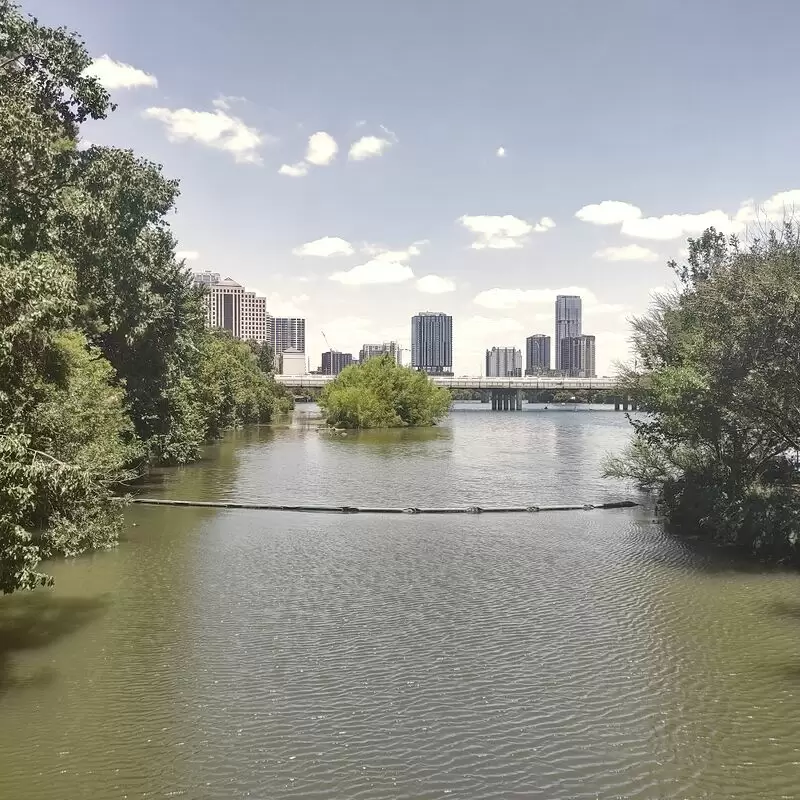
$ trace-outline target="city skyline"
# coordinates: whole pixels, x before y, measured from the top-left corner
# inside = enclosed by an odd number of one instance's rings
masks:
[[[129,147],[164,166],[164,175],[181,180],[178,213],[169,220],[182,258],[195,270],[214,269],[264,296],[274,317],[311,319],[305,350],[316,358],[325,348],[321,329],[339,349],[356,353],[364,342],[408,341],[408,320],[418,309],[434,305],[455,319],[453,371],[472,374],[483,361],[487,343],[522,342],[533,332],[553,333],[549,317],[556,293],[582,296],[584,329],[596,336],[597,374],[609,374],[614,360],[627,356],[628,315],[645,311],[652,290],[674,283],[667,261],[681,258],[688,238],[711,226],[741,235],[756,218],[775,222],[800,199],[800,169],[791,160],[794,110],[759,158],[742,159],[766,134],[756,115],[716,132],[687,124],[713,95],[720,104],[736,104],[751,91],[765,104],[783,101],[777,86],[765,85],[739,53],[747,50],[769,72],[790,42],[791,23],[774,30],[771,14],[740,4],[733,16],[719,0],[694,5],[692,19],[699,30],[727,20],[724,41],[689,45],[690,55],[667,72],[661,67],[674,41],[685,38],[685,9],[668,4],[586,3],[578,28],[568,5],[498,1],[495,14],[480,4],[395,3],[375,15],[353,0],[330,7],[251,5],[246,14],[219,19],[224,40],[214,39],[207,20],[216,7],[198,0],[198,14],[165,13],[153,0],[120,0],[100,13],[86,4],[28,0],[25,8],[46,23],[80,30],[118,109],[107,121],[82,127],[83,143]],[[797,10],[764,1],[790,22]],[[553,75],[533,91],[529,75]],[[384,60],[377,42],[396,55]],[[202,57],[214,46],[220,58]]]
[[[363,362],[382,353],[389,353],[398,364],[403,364],[402,351],[409,350],[411,354],[410,366],[433,375],[453,375],[452,356],[454,344],[453,317],[442,312],[421,311],[411,317],[411,348],[404,348],[400,342],[363,343],[355,356],[353,352],[329,347],[320,353],[318,367],[310,368],[313,355],[305,350],[306,319],[273,317],[267,308],[265,297],[257,295],[229,277],[221,279],[220,274],[207,270],[202,273],[192,273],[193,283],[206,288],[207,325],[228,330],[238,338],[266,342],[274,347],[277,365],[283,352],[301,353],[307,357],[304,370],[336,375],[346,366]],[[561,374],[576,377],[596,377],[596,336],[582,334],[582,301],[580,295],[560,296],[556,297],[553,315],[557,343],[554,360],[551,361],[551,340],[548,335],[535,333],[525,338],[525,356],[517,345],[492,345],[485,350],[480,374],[490,377],[509,377],[540,374]],[[292,369],[297,370],[296,362],[292,360]]]

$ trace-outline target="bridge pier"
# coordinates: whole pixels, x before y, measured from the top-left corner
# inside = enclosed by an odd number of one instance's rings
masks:
[[[639,409],[640,405],[636,398],[626,395],[622,396],[614,396],[614,411],[636,411]]]
[[[518,411],[522,410],[523,400],[523,394],[522,390],[512,389],[498,389],[491,391],[491,406],[493,411]]]

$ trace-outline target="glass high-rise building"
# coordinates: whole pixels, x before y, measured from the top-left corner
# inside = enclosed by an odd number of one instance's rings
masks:
[[[570,371],[562,355],[562,348],[561,343],[563,339],[580,337],[582,333],[582,304],[580,296],[558,295],[555,304],[555,341],[556,369],[563,372]]]
[[[452,375],[452,316],[439,312],[421,312],[411,319],[412,367],[432,375]]]
[[[522,355],[519,349],[512,347],[494,347],[490,350],[486,349],[485,366],[485,371],[486,377],[521,377],[522,373]]]
[[[596,378],[596,348],[595,335],[582,335],[575,337],[566,337],[561,340],[559,356],[562,371],[570,377],[587,378]]]
[[[401,349],[397,342],[391,341],[378,344],[363,344],[359,354],[359,360],[361,364],[374,357],[384,354],[389,354],[399,366],[402,362],[401,353]]]
[[[337,351],[327,351],[322,353],[321,360],[321,371],[323,375],[337,375],[345,368],[353,363],[353,357],[351,353],[345,353]]]
[[[550,371],[551,357],[551,337],[543,334],[535,334],[526,338],[525,375],[540,375],[545,374]]]
[[[274,349],[276,354],[280,354],[290,349],[294,349],[305,354],[305,318],[282,318],[276,317],[274,320]]]

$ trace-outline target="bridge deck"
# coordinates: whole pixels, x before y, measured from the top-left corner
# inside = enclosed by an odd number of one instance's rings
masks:
[[[560,378],[538,377],[510,378],[462,377],[443,377],[435,376],[430,379],[437,385],[449,389],[490,390],[521,390],[525,391],[546,390],[585,390],[594,391],[613,390],[618,384],[614,378]],[[336,377],[328,375],[315,375],[293,376],[276,375],[274,379],[288,388],[322,388]]]

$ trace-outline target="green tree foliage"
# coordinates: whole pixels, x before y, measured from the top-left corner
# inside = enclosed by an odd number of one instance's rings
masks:
[[[276,411],[286,409],[286,404],[282,403],[283,387],[278,388],[273,379],[260,368],[258,358],[246,343],[235,340],[225,333],[215,332],[206,335],[203,342],[198,379],[198,398],[200,407],[204,413],[205,438],[214,438],[226,429],[253,423],[265,423],[270,421]]]
[[[389,354],[367,360],[363,365],[346,367],[323,391],[318,401],[330,425],[349,429],[380,428],[433,425],[447,413],[451,399],[448,390],[435,386],[425,374],[399,366]]]
[[[246,345],[206,332],[202,295],[175,256],[175,243],[167,221],[178,195],[178,183],[163,176],[160,167],[126,150],[96,147],[77,150],[80,125],[88,119],[102,120],[113,107],[105,90],[83,72],[92,62],[80,38],[66,30],[42,27],[7,0],[0,0],[0,590],[7,592],[50,582],[36,567],[41,559],[114,544],[120,522],[119,503],[113,493],[137,470],[149,463],[183,463],[197,457],[202,443],[231,426],[270,419],[275,410],[287,408],[292,402],[271,378],[270,352],[262,346],[256,357]]]
[[[274,375],[275,369],[275,354],[273,346],[268,343],[260,343],[251,339],[248,344],[256,357],[259,368],[267,375]]]
[[[130,151],[94,147],[82,154],[79,177],[64,195],[63,205],[54,219],[57,249],[65,261],[74,265],[79,313],[78,324],[111,362],[127,389],[131,412],[137,433],[149,445],[153,459],[176,463],[196,457],[196,438],[191,435],[192,416],[187,410],[181,382],[197,368],[197,344],[204,332],[204,313],[200,302],[201,291],[193,287],[186,271],[174,258],[175,243],[166,219],[178,194],[177,182],[164,179],[160,166],[135,157]]]
[[[67,330],[74,304],[72,280],[50,257],[37,255],[21,261],[0,253],[0,589],[5,592],[47,583],[49,579],[35,569],[41,559],[58,554],[73,555],[92,547],[105,546],[115,539],[118,523],[111,488],[126,477],[125,464],[136,457],[139,445],[126,412],[124,392],[113,383],[113,369],[98,352],[89,348],[83,335]]]
[[[780,231],[771,230],[746,249],[711,228],[698,240],[689,240],[689,262],[681,267],[672,263],[680,282],[678,290],[659,296],[648,314],[635,320],[633,341],[640,372],[628,371],[622,378],[629,391],[642,400],[652,415],[634,422],[635,436],[629,451],[607,465],[609,474],[629,477],[658,492],[671,523],[684,530],[699,531],[721,541],[744,546],[761,555],[800,562],[800,500],[795,486],[800,433],[800,229],[790,222]]]
[[[80,124],[88,119],[102,119],[112,107],[107,93],[96,80],[81,75],[91,60],[80,38],[62,28],[54,29],[45,27],[19,13],[17,6],[8,0],[0,0],[0,169],[0,245],[29,254],[48,246],[50,213],[58,202],[61,189],[68,184],[76,168],[75,142]]]

